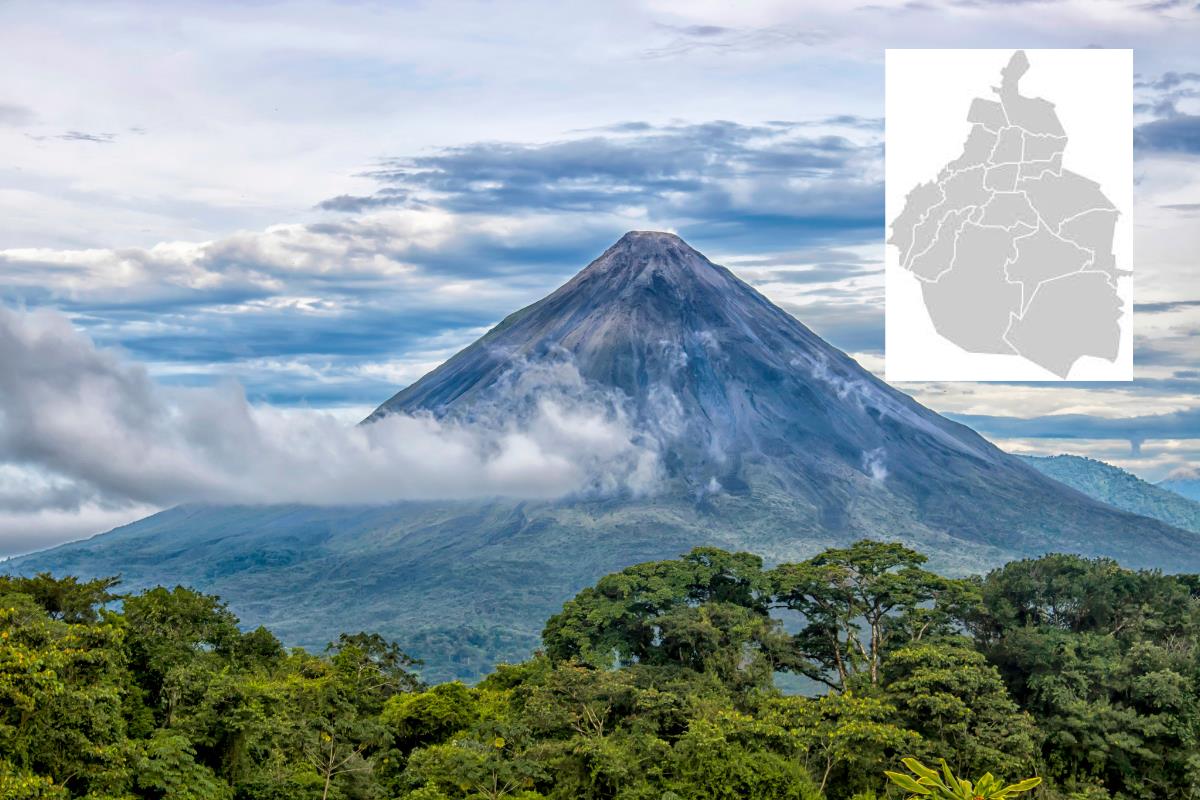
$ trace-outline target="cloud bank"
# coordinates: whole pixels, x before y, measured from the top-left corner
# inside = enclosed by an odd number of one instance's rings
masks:
[[[168,241],[154,245],[65,249],[37,247],[0,249],[0,303],[61,309],[103,346],[118,345],[146,364],[156,378],[176,383],[211,383],[215,375],[234,375],[256,403],[335,406],[376,402],[448,356],[511,311],[535,301],[575,273],[630,228],[673,230],[713,258],[739,269],[777,301],[790,304],[836,344],[850,350],[882,349],[878,304],[882,282],[872,242],[882,214],[879,119],[843,114],[804,121],[661,123],[629,121],[569,132],[551,140],[466,142],[383,159],[368,174],[370,194],[332,196],[310,220],[245,230],[204,241]]]
[[[483,407],[468,421],[396,414],[367,425],[349,425],[329,412],[252,406],[236,383],[200,388],[162,387],[140,366],[97,346],[56,312],[0,310],[0,459],[4,490],[0,492],[0,515],[36,515],[97,505],[106,508],[166,506],[183,502],[349,504],[424,499],[471,499],[497,496],[546,499],[577,493],[649,492],[659,476],[656,442],[635,430],[618,398],[587,385],[569,361],[544,367],[514,368],[504,386],[517,405]]]
[[[722,120],[690,124],[621,123],[557,142],[479,142],[444,148],[434,154],[388,159],[366,175],[382,185],[376,193],[362,196],[340,195],[318,204],[325,210],[360,212],[386,206],[418,207],[431,204],[454,213],[634,213],[676,224],[686,238],[693,238],[688,225],[722,231],[726,237],[771,235],[773,226],[786,226],[790,243],[804,235],[838,233],[840,240],[864,240],[873,235],[882,211],[882,189],[879,172],[881,120],[847,115],[803,122],[774,120],[757,126]]]
[[[964,414],[948,414],[953,418],[987,435],[1004,438],[1079,439],[1093,440],[1108,439],[1128,440],[1135,451],[1146,441],[1167,440],[1175,441],[1200,439],[1200,409],[1189,408],[1168,413],[1113,418],[1082,414],[1060,414],[1025,418],[1012,416],[995,416]]]

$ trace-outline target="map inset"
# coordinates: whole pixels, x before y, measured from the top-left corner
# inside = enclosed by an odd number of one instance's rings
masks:
[[[971,128],[960,155],[945,166],[933,181],[918,185],[907,194],[902,212],[892,222],[889,243],[898,249],[900,264],[920,281],[924,302],[937,333],[971,353],[1019,355],[1065,379],[1078,359],[1089,356],[1115,361],[1121,340],[1120,320],[1123,310],[1116,280],[1125,273],[1117,268],[1112,245],[1119,212],[1096,183],[1061,166],[1068,139],[1051,101],[1021,95],[1018,83],[1031,67],[1024,51],[1016,51],[1002,72],[996,99],[974,98],[967,115]]]

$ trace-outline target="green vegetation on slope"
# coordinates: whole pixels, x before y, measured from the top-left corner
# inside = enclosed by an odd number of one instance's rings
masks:
[[[966,796],[1004,796],[1005,787],[1036,775],[1045,779],[1034,795],[1044,798],[1191,798],[1200,793],[1199,578],[1125,570],[1110,560],[1057,556],[1011,563],[981,579],[951,580],[925,569],[923,556],[898,544],[864,541],[766,571],[757,556],[702,547],[679,559],[644,563],[607,576],[566,603],[544,628],[544,650],[523,663],[501,665],[475,688],[457,682],[423,685],[412,672],[416,665],[398,646],[372,634],[341,635],[321,653],[284,649],[265,628],[245,632],[219,599],[176,586],[115,598],[115,581],[0,577],[0,798],[175,799],[406,798],[410,800],[581,798],[624,800],[727,798],[860,800],[908,791],[956,798],[969,790],[950,776],[979,776]],[[785,696],[773,684],[779,673],[801,674],[827,688],[819,697]],[[793,634],[774,615],[786,608],[804,616]],[[922,764],[946,762],[937,774]]]
[[[1029,456],[1018,457],[1044,474],[1086,495],[1125,511],[1159,520],[1185,530],[1200,533],[1200,503],[1162,487],[1151,484],[1124,470],[1101,461],[1085,457],[1063,454],[1049,457]]]

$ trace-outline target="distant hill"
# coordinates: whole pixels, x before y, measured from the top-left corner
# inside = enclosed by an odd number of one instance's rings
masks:
[[[552,375],[620,400],[620,413],[656,453],[661,475],[652,493],[609,491],[551,501],[412,502],[380,507],[198,506],[176,508],[94,538],[13,560],[0,569],[96,575],[123,574],[128,587],[180,583],[224,596],[245,624],[266,624],[291,644],[317,645],[329,631],[378,630],[427,662],[427,679],[473,678],[501,659],[520,659],[537,645],[542,622],[582,587],[633,563],[673,557],[704,544],[759,553],[769,561],[796,560],[866,537],[900,540],[930,555],[935,569],[961,575],[1051,551],[1112,556],[1128,566],[1200,571],[1200,544],[1193,533],[1101,503],[1057,481],[887,385],[734,275],[669,233],[630,232],[556,292],[505,319],[486,335],[386,402],[364,424],[394,413],[428,414],[444,420],[519,419]]]
[[[1200,533],[1200,503],[1164,488],[1165,484],[1151,484],[1124,470],[1101,461],[1085,457],[1063,454],[1048,457],[1030,456],[1018,456],[1023,460],[1044,474],[1100,501],[1129,512],[1159,520],[1189,531]]]
[[[1194,472],[1187,474],[1182,474],[1171,477],[1157,484],[1158,486],[1196,502],[1200,502],[1200,476]]]

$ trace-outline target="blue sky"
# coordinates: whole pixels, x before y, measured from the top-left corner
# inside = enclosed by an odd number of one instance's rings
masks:
[[[1200,461],[1200,365],[1193,337],[1200,328],[1200,54],[1200,7],[1193,2],[1024,2],[730,3],[653,1],[607,3],[7,3],[0,7],[0,41],[12,68],[0,78],[0,302],[9,309],[55,309],[103,348],[113,348],[166,387],[209,387],[237,381],[255,405],[326,410],[352,420],[428,370],[504,316],[552,290],[628,229],[670,229],[747,280],[870,369],[882,369],[882,140],[883,50],[887,47],[1133,47],[1136,67],[1136,384],[916,384],[902,387],[936,410],[959,415],[1011,450],[1092,454],[1156,479]],[[92,499],[11,512],[8,523],[58,536],[133,516],[150,506]],[[0,450],[0,475],[30,464]]]

